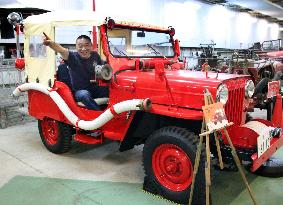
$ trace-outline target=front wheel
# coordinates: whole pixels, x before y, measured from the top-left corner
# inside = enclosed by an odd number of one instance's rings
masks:
[[[46,148],[51,152],[57,154],[65,153],[65,152],[69,151],[70,147],[71,147],[72,133],[72,128],[68,125],[49,118],[45,118],[42,120],[38,120],[38,127],[41,139]]]
[[[154,132],[146,141],[143,151],[143,163],[145,171],[145,178],[144,189],[164,197],[175,202],[183,204],[187,204],[189,199],[190,192],[193,175],[193,170],[197,147],[199,141],[197,136],[191,132],[190,132],[185,129],[177,127],[165,127]],[[205,186],[204,163],[204,156],[201,155],[200,163],[198,173],[195,180],[195,188],[193,200],[193,204],[197,204],[200,205],[205,204]]]

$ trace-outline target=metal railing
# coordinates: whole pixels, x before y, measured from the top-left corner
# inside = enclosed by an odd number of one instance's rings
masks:
[[[16,69],[15,68],[14,59],[0,59],[0,88],[14,87],[24,82],[24,73],[23,71],[19,71]]]
[[[14,64],[15,59],[0,59],[0,130],[9,126],[20,124],[27,121],[34,121],[34,119],[28,115],[27,108],[27,101],[28,103],[27,93],[22,93],[19,98],[13,98],[11,95],[14,89],[20,84],[24,82],[24,71],[18,71],[15,67],[15,62]]]
[[[0,59],[0,107],[3,106],[7,106],[11,104],[14,104],[19,101],[12,99],[11,94],[16,87],[23,82],[24,82],[24,72],[22,71],[18,71],[15,67],[15,62],[14,64],[15,59]]]

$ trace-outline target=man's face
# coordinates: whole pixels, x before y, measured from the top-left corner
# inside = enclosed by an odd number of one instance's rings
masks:
[[[83,39],[78,39],[76,42],[76,49],[81,57],[85,59],[88,59],[90,57],[92,49],[92,44],[89,40],[82,38]]]

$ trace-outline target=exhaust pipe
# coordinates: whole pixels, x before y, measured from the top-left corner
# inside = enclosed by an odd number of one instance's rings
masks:
[[[139,110],[150,111],[152,104],[150,99],[136,99],[123,101],[116,104],[112,106],[106,110],[99,116],[95,119],[90,121],[81,120],[72,112],[66,103],[58,93],[54,90],[49,87],[43,85],[38,83],[26,83],[19,86],[13,91],[12,96],[16,97],[20,95],[20,93],[30,90],[35,90],[43,93],[49,96],[55,103],[68,120],[75,126],[81,129],[86,130],[93,130],[97,129],[101,127],[111,120],[115,115],[124,112],[135,110]]]

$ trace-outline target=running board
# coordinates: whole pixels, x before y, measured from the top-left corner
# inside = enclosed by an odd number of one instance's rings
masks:
[[[74,140],[81,143],[88,144],[102,144],[104,140],[103,134],[99,134],[101,135],[95,137],[80,133],[78,133],[74,136]]]

